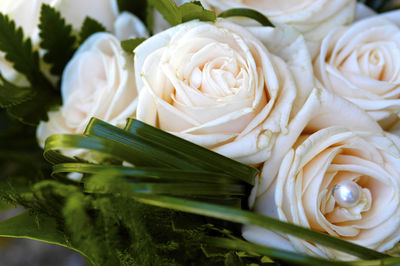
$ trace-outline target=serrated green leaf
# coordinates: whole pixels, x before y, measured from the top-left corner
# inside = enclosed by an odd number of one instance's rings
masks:
[[[59,101],[59,93],[55,90],[51,84],[40,70],[39,61],[39,56],[38,52],[33,50],[30,38],[24,39],[22,28],[16,28],[15,23],[6,16],[0,13],[0,50],[5,52],[5,58],[13,64],[15,70],[26,76],[34,93],[29,94],[26,89],[20,99],[19,91],[15,91],[16,95],[9,98],[18,98],[21,100],[19,105],[13,105],[7,109],[8,113],[22,122],[31,125],[35,125],[41,120],[47,120],[47,112],[53,105]]]
[[[195,2],[191,3],[186,3],[180,6],[179,9],[181,14],[182,20],[182,22],[186,22],[194,19],[198,19],[202,21],[215,21],[216,19],[216,13],[213,11],[207,10],[203,8],[200,2]]]
[[[33,51],[31,40],[28,38],[24,40],[24,37],[22,28],[16,28],[15,22],[9,19],[9,17],[0,13],[0,51],[3,51],[7,60],[12,63],[15,70],[25,75],[33,87],[41,87],[52,88],[51,84],[47,80],[41,72],[39,66],[39,55],[37,51]]]
[[[92,18],[88,17],[86,17],[82,25],[80,32],[80,43],[82,43],[89,37],[93,34],[99,32],[106,32],[106,28],[99,22]]]
[[[179,9],[173,0],[148,0],[149,5],[153,6],[155,8],[161,13],[165,20],[173,26],[180,24],[182,22],[182,18],[181,13]]]
[[[41,7],[40,22],[39,27],[40,31],[39,35],[41,38],[40,47],[47,50],[43,58],[44,61],[52,65],[50,72],[54,75],[61,76],[66,64],[67,64],[72,57],[75,51],[75,46],[76,38],[72,34],[72,25],[67,25],[65,20],[57,10],[49,5],[43,4]]]
[[[136,39],[132,39],[121,41],[121,47],[128,53],[133,54],[133,50],[139,45],[147,39],[145,38],[134,38]]]
[[[36,91],[30,87],[20,87],[13,84],[7,81],[0,73],[0,107],[5,108],[6,108],[20,104],[31,99],[36,95]]]
[[[225,18],[238,16],[241,17],[247,17],[255,20],[264,26],[274,27],[274,25],[270,22],[268,18],[261,13],[256,10],[252,9],[242,8],[233,8],[235,9],[230,9],[225,11],[218,15],[218,17],[222,17]]]

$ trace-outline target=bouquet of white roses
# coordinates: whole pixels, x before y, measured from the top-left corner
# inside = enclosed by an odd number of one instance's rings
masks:
[[[1,0],[0,9],[0,154],[1,161],[0,200],[2,210],[22,205],[27,211],[0,223],[0,236],[29,238],[56,244],[78,251],[93,265],[255,265],[287,263],[307,265],[374,265],[399,264],[400,218],[400,15],[399,11],[381,12],[396,7],[396,1],[358,1],[352,0],[279,1],[205,0],[192,2],[165,0],[130,1],[118,0],[79,1],[73,0]]]

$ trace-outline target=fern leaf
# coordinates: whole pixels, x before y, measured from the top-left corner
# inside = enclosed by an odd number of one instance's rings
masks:
[[[41,43],[40,44],[41,48],[48,50],[44,56],[44,61],[52,65],[50,72],[54,75],[61,76],[64,68],[75,52],[75,46],[76,38],[72,34],[72,26],[67,24],[59,12],[50,6],[49,5],[43,4],[41,9],[40,22],[39,26],[40,30]]]

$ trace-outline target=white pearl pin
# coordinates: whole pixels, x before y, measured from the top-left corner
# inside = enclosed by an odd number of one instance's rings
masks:
[[[341,182],[333,187],[332,192],[332,194],[337,204],[341,206],[342,207],[348,208],[349,207],[353,207],[358,204],[361,198],[361,194],[362,192],[360,186],[354,182],[349,180],[346,180]]]

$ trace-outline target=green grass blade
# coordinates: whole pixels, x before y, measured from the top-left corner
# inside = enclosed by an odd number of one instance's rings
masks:
[[[225,248],[233,250],[237,250],[246,251],[252,253],[256,253],[287,262],[295,263],[297,265],[343,265],[341,263],[313,257],[301,254],[278,249],[255,244],[245,241],[238,239],[234,239],[236,240],[225,238],[211,237],[205,241],[209,245],[221,248]]]
[[[51,135],[46,141],[44,155],[45,159],[51,163],[55,164],[62,163],[68,163],[77,162],[77,160],[72,159],[61,154],[57,150],[68,148],[78,148],[101,152],[107,154],[111,155],[119,159],[124,160],[130,163],[146,166],[163,167],[167,167],[168,165],[161,161],[155,160],[151,153],[145,150],[143,146],[138,149],[134,149],[130,146],[124,145],[114,141],[102,138],[65,134],[61,135]]]
[[[159,168],[133,167],[129,167],[113,165],[99,165],[84,163],[61,163],[53,166],[53,174],[76,172],[87,174],[97,174],[103,171],[113,171],[117,175],[123,176],[137,180],[142,180],[172,182],[192,182],[216,184],[239,184],[238,182],[227,175],[213,172],[200,171],[182,170]]]
[[[120,177],[110,170],[108,170],[88,178],[85,182],[85,190],[87,193],[110,194],[116,193],[122,195],[129,195],[133,193],[152,195],[168,195],[209,199],[225,199],[237,196],[245,196],[247,195],[245,187],[243,185],[233,184],[218,184],[196,183],[149,183],[133,182],[127,179]]]
[[[134,195],[134,198],[141,202],[155,206],[167,208],[211,217],[244,224],[259,226],[269,230],[272,230],[288,234],[309,241],[316,243],[365,259],[378,259],[388,257],[388,255],[340,239],[329,235],[314,231],[292,224],[287,223],[253,212],[218,205],[180,199],[171,197],[157,196]]]
[[[136,164],[141,166],[152,165],[157,165],[171,167],[181,169],[188,169],[197,170],[201,168],[177,156],[170,152],[156,146],[152,143],[143,139],[141,139],[134,135],[126,131],[95,118],[92,118],[87,127],[84,134],[91,137],[96,137],[106,139],[108,143],[112,143],[132,149],[139,153],[144,157],[141,163]]]

